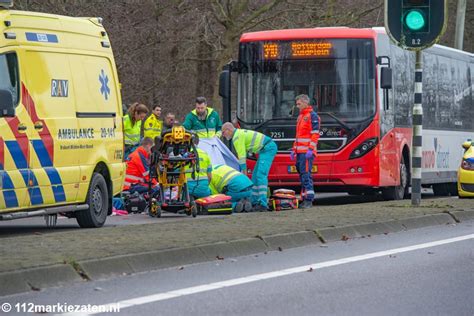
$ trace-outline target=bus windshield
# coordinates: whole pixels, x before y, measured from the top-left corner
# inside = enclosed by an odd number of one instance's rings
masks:
[[[373,41],[368,39],[315,39],[311,40],[258,42],[241,43],[239,53],[238,105],[237,114],[239,119],[249,124],[256,124],[275,119],[296,117],[297,113],[295,105],[295,97],[300,94],[306,94],[310,97],[311,103],[318,112],[327,112],[345,122],[355,122],[364,120],[375,114],[375,67]]]

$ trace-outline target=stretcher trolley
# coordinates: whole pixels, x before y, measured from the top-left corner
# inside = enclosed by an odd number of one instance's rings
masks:
[[[197,151],[194,144],[195,135],[187,131],[181,126],[174,126],[172,129],[164,131],[161,137],[156,137],[154,146],[152,150],[150,165],[150,171],[149,196],[152,196],[152,178],[156,179],[159,186],[159,193],[157,197],[149,200],[149,215],[153,217],[161,217],[162,211],[165,211],[179,214],[183,213],[196,217],[197,213],[196,205],[190,196],[188,189],[186,173],[191,172],[193,177],[199,170],[199,159]]]

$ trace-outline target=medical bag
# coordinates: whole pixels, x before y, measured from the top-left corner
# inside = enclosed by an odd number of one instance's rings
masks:
[[[227,195],[223,194],[217,194],[206,197],[195,200],[199,216],[200,215],[223,215],[232,214],[232,206],[231,197]]]
[[[275,190],[270,198],[269,203],[270,208],[275,211],[287,210],[296,209],[298,208],[298,200],[296,196],[295,191],[287,189],[279,189]]]
[[[135,192],[131,194],[127,192],[123,195],[125,210],[129,213],[140,213],[146,211],[148,204],[146,199],[143,195],[138,193],[139,192]]]

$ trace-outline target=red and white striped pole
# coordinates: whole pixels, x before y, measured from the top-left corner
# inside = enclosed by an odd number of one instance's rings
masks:
[[[421,50],[417,50],[416,53],[415,76],[414,99],[414,103],[412,119],[412,127],[413,131],[412,144],[412,158],[411,189],[411,200],[413,206],[419,206],[421,201],[421,191],[422,157],[422,119],[423,115],[422,100],[422,54]]]

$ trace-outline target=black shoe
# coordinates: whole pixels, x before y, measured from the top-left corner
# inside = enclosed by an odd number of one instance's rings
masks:
[[[299,208],[302,209],[307,209],[312,207],[313,205],[312,206],[312,201],[306,200],[303,201],[303,202],[299,204]]]

